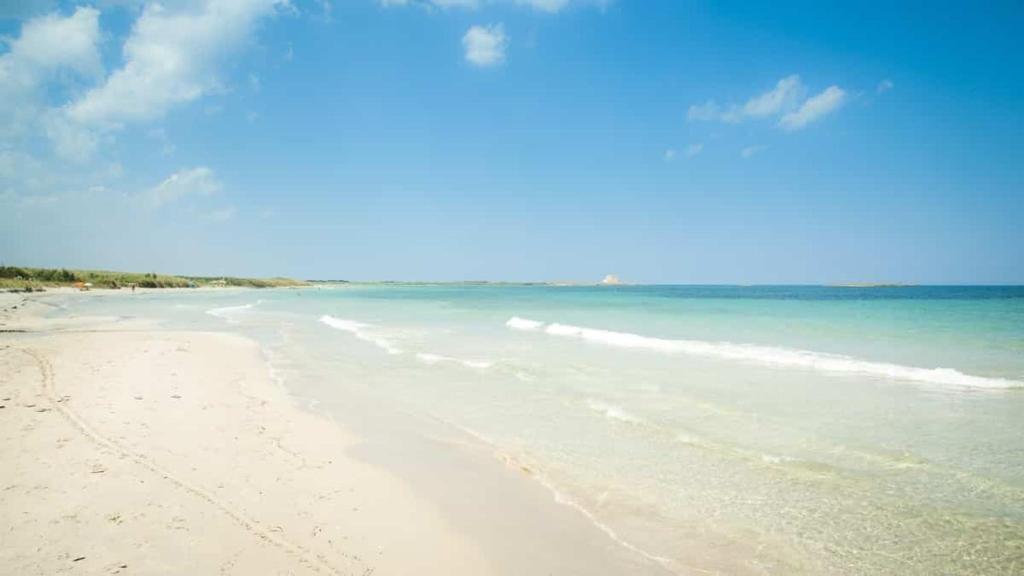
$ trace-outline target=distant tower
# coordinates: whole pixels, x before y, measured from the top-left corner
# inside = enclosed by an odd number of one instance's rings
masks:
[[[603,285],[620,285],[620,280],[616,275],[612,274],[607,274],[600,283]]]

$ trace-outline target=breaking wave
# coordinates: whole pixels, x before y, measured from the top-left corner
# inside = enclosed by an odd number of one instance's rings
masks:
[[[319,318],[320,322],[335,329],[350,333],[359,339],[371,343],[390,354],[394,355],[401,354],[402,350],[397,347],[389,340],[385,338],[374,336],[370,331],[373,325],[362,323],[357,321],[339,318],[328,315],[324,315]]]
[[[416,358],[422,362],[428,364],[436,364],[447,363],[460,365],[468,368],[479,369],[486,369],[493,366],[493,362],[482,360],[472,360],[455,358],[431,353],[417,353]]]
[[[260,302],[233,306],[213,308],[205,311],[206,314],[223,319],[230,323],[237,323],[238,321],[236,317],[238,313],[252,309],[252,308]]]
[[[1010,379],[970,375],[951,368],[925,368],[857,359],[848,356],[779,347],[694,340],[664,339],[636,334],[553,323],[549,324],[513,317],[505,324],[511,328],[540,331],[553,336],[575,338],[593,343],[615,347],[638,349],[752,363],[787,368],[801,368],[836,374],[859,374],[901,380],[968,388],[1003,389],[1024,387],[1024,382]]]

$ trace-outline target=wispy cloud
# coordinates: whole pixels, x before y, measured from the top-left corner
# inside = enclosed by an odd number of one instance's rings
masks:
[[[683,156],[688,159],[692,158],[698,155],[704,150],[704,143],[693,143],[686,146],[681,152]],[[672,162],[679,156],[680,152],[673,148],[665,150],[664,159],[668,162]]]
[[[219,192],[222,188],[221,184],[216,178],[212,170],[207,167],[197,167],[189,169],[183,169],[169,176],[159,184],[150,189],[144,194],[149,205],[154,208],[158,208],[162,206],[179,200],[184,197],[198,195],[206,196]]]
[[[790,108],[803,97],[806,91],[798,75],[792,75],[778,81],[775,87],[771,90],[752,98],[738,110],[732,113],[743,117],[760,118],[771,116]]]
[[[700,104],[691,105],[688,109],[686,118],[690,121],[715,121],[734,124],[751,119],[762,119],[782,116],[778,125],[787,130],[797,130],[835,110],[843,103],[845,92],[837,86],[831,86],[821,93],[805,100],[807,90],[799,76],[794,74],[780,79],[773,88],[751,98],[742,104],[722,105],[712,99]]]
[[[547,12],[557,12],[566,7],[570,3],[569,0],[517,0],[517,4],[526,5],[539,10]]]
[[[754,145],[743,148],[740,152],[740,156],[745,159],[750,158],[762,152],[766,149],[766,146],[760,145]]]
[[[477,66],[486,67],[498,65],[504,62],[508,39],[501,24],[489,26],[472,26],[464,35],[462,40],[466,60]]]
[[[709,100],[702,104],[690,106],[687,116],[689,120],[710,121],[719,121],[729,123],[737,123],[750,118],[761,118],[778,114],[788,109],[792,109],[803,96],[806,91],[798,75],[791,75],[778,81],[772,89],[749,99],[746,103],[742,104],[719,105],[715,100]]]
[[[798,130],[838,109],[845,101],[847,97],[846,92],[840,88],[834,85],[827,88],[822,92],[808,99],[797,109],[784,115],[779,122],[779,126],[788,131]]]
[[[889,79],[884,79],[880,81],[876,88],[876,93],[881,94],[886,92],[894,88],[894,83]]]

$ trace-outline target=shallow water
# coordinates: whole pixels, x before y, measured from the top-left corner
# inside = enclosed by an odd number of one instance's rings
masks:
[[[171,327],[231,329],[254,336],[265,345],[275,370],[294,393],[322,406],[340,406],[354,392],[415,415],[436,419],[489,446],[500,458],[528,471],[560,501],[579,510],[627,550],[681,573],[722,570],[732,573],[901,574],[1005,574],[1024,570],[1024,288],[907,287],[903,288],[752,287],[572,287],[437,285],[353,285],[324,289],[141,294],[67,299],[70,311],[161,317]]]

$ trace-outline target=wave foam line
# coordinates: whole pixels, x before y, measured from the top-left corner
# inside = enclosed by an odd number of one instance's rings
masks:
[[[550,335],[580,339],[589,342],[615,347],[639,349],[753,363],[786,368],[806,368],[828,373],[847,374],[863,374],[893,379],[959,387],[995,389],[1024,388],[1024,382],[1010,379],[969,375],[950,368],[924,368],[864,360],[842,355],[827,354],[804,350],[748,344],[691,340],[670,340],[628,333],[553,323],[546,325],[539,325],[531,330],[541,330]]]
[[[450,363],[458,364],[468,368],[479,369],[486,369],[493,366],[493,362],[481,360],[471,360],[455,358],[431,353],[417,353],[415,358],[427,364]]]
[[[647,552],[643,549],[622,538],[611,526],[601,520],[587,508],[562,493],[545,477],[538,475],[538,482],[552,493],[554,499],[557,503],[574,509],[590,521],[598,529],[605,533],[607,537],[620,546],[657,564],[670,571],[674,572],[671,567],[674,563],[672,559]],[[705,573],[712,573],[707,571],[700,570]]]
[[[672,559],[651,553],[622,538],[611,526],[601,520],[589,509],[563,493],[548,476],[535,466],[527,466],[514,456],[501,450],[493,440],[483,434],[472,429],[442,418],[434,416],[437,421],[461,431],[489,447],[495,457],[504,462],[507,467],[525,472],[552,495],[554,501],[558,504],[574,509],[616,544],[674,573],[673,566],[677,563]],[[703,573],[711,573],[703,570],[695,569]]]
[[[369,342],[386,351],[388,354],[397,355],[402,353],[401,349],[397,348],[392,342],[384,338],[376,337],[366,331],[368,328],[372,328],[372,325],[363,323],[357,321],[339,318],[328,315],[324,315],[318,320],[322,323],[338,330],[344,331],[352,334],[359,339]]]
[[[232,323],[238,323],[234,316],[239,312],[241,312],[252,309],[255,305],[251,303],[242,305],[213,308],[205,311],[206,314],[220,318]]]
[[[506,322],[506,326],[513,329],[528,331],[535,331],[540,329],[543,325],[543,323],[518,317],[512,317]]]
[[[594,399],[588,399],[587,404],[590,409],[601,414],[610,419],[615,420],[629,424],[642,424],[643,420],[618,406]]]

